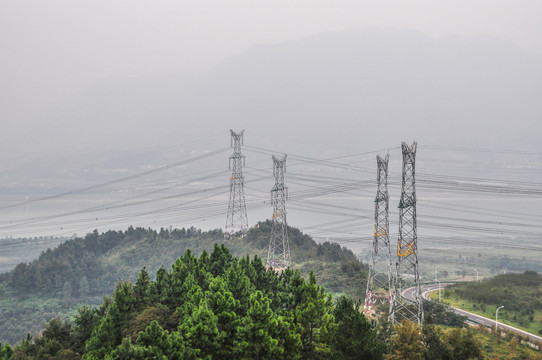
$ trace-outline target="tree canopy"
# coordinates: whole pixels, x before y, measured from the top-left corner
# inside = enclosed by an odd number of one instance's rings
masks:
[[[111,298],[95,309],[84,307],[79,309],[72,323],[58,318],[52,320],[40,336],[26,339],[14,349],[7,347],[1,351],[10,352],[5,358],[9,359],[18,354],[28,359],[193,359],[381,359],[385,348],[377,342],[376,330],[360,312],[360,305],[341,297],[335,307],[332,298],[317,281],[315,274],[310,272],[307,281],[298,270],[287,269],[280,273],[265,268],[259,256],[235,258],[225,246],[215,245],[211,254],[204,251],[198,259],[189,250],[168,269],[160,268],[153,281],[145,268],[141,270],[135,283],[123,282],[118,284]],[[355,344],[356,353],[349,350],[349,344]]]

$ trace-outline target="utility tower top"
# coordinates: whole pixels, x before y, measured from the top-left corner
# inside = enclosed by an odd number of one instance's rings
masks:
[[[239,146],[239,153],[240,151],[240,146],[245,144],[244,143],[243,139],[244,137],[244,130],[239,131],[241,132],[236,132],[231,129],[230,128],[231,138],[231,147],[237,148],[235,147],[238,146]]]

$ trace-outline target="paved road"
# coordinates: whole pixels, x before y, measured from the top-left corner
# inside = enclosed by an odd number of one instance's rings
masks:
[[[458,308],[452,307],[456,313],[460,315],[465,316],[470,320],[483,325],[490,327],[495,325],[495,319],[490,319]],[[499,328],[505,328],[505,329],[519,334],[527,337],[531,339],[531,341],[538,342],[542,342],[542,337],[534,335],[520,329],[499,322]],[[428,300],[429,293],[434,291],[438,291],[440,285],[436,284],[430,284],[428,285],[422,285],[422,297]],[[402,295],[409,300],[414,301],[415,297],[415,288],[408,288],[403,291]],[[442,288],[450,284],[445,283],[441,283]]]

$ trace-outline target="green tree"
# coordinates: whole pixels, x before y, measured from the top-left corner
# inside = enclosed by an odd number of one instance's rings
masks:
[[[191,282],[194,282],[194,277],[193,270],[196,265],[196,261],[190,251],[187,251],[183,257],[176,260],[172,266],[172,270],[170,274],[165,274],[164,279],[159,279],[157,273],[157,282],[160,281],[161,283],[159,286],[161,294],[161,302],[173,309],[175,309],[184,303],[184,289],[187,286],[183,286],[188,277],[192,277]]]
[[[70,322],[55,316],[52,320],[50,320],[43,332],[42,337],[47,340],[54,340],[61,344],[62,348],[70,348],[73,342],[72,331],[72,326]]]
[[[448,343],[442,327],[429,324],[423,325],[423,341],[427,349],[425,356],[425,360],[449,360],[453,359],[453,351],[452,347]]]
[[[446,331],[446,341],[452,349],[453,357],[454,360],[467,359],[473,360],[478,359],[483,359],[483,354],[480,342],[475,338],[474,334],[466,329],[460,329],[454,328]]]
[[[281,273],[280,277],[285,287],[285,291],[288,295],[285,301],[286,310],[287,309],[295,312],[296,307],[302,304],[305,300],[304,296],[305,286],[305,281],[298,270],[293,271],[290,269],[286,269]]]
[[[155,305],[152,305],[144,309],[138,314],[133,316],[130,320],[127,325],[122,331],[122,337],[130,336],[131,340],[135,341],[140,331],[144,331],[149,324],[155,319],[162,328],[171,332],[177,330],[179,322],[179,313],[172,311],[167,306],[160,304]]]
[[[466,322],[467,317],[456,314],[453,310],[450,305],[430,300],[424,300],[423,304],[425,320],[425,324],[444,325],[454,327],[465,327],[466,325],[465,320]]]
[[[151,303],[163,302],[164,293],[165,289],[169,286],[169,274],[166,269],[162,265],[159,269],[156,274],[156,280],[149,285],[147,299]]]
[[[152,321],[148,327],[146,328],[144,332],[140,332],[136,340],[136,344],[145,348],[147,352],[158,358],[173,359],[180,358],[180,349],[173,345],[173,342],[167,330],[162,329],[159,325],[157,321]],[[182,343],[176,345],[180,347]]]
[[[107,315],[93,331],[92,335],[85,345],[85,353],[81,359],[85,360],[102,359],[114,349],[117,343],[118,333],[115,328],[114,322],[111,316]]]
[[[241,259],[240,264],[245,270],[245,274],[249,277],[251,283],[254,285],[255,289],[262,291],[264,295],[271,299],[271,306],[274,311],[278,310],[281,305],[285,301],[281,297],[284,293],[283,284],[275,272],[266,268],[261,258],[255,256],[251,262],[248,258]]]
[[[250,296],[249,305],[247,316],[243,319],[242,324],[239,330],[239,339],[237,342],[237,352],[241,359],[278,359],[284,352],[284,348],[279,346],[279,341],[273,337],[273,333],[278,326],[278,322],[273,312],[269,306],[270,300],[262,295],[262,291],[256,291]]]
[[[317,285],[315,274],[311,271],[309,275],[309,281],[302,286],[302,299],[295,309],[295,319],[303,346],[303,357],[307,359],[316,359],[330,354],[331,350],[330,344],[334,328],[334,317],[332,313],[332,299],[331,295],[326,294],[323,287]]]
[[[283,315],[277,316],[277,325],[273,330],[273,336],[278,339],[278,347],[285,349],[277,359],[286,359],[290,360],[301,359],[303,346],[301,341],[300,334],[296,333],[296,328],[294,324],[294,317],[291,312],[283,311]]]
[[[149,297],[148,299],[149,291],[150,283],[151,283],[149,275],[147,271],[145,266],[139,273],[135,286],[133,288],[135,298],[137,302],[137,307],[142,308],[146,307],[149,303]]]
[[[222,335],[218,329],[218,320],[214,313],[209,308],[205,300],[201,300],[199,306],[194,309],[191,316],[185,319],[179,326],[179,333],[182,339],[185,339],[188,348],[193,349],[199,358],[205,359],[209,359],[220,350],[220,345],[222,342]]]
[[[0,342],[0,360],[7,360],[11,358],[13,354],[13,350],[9,343],[3,344],[3,346]]]
[[[233,257],[228,249],[222,244],[220,248],[216,243],[210,256],[208,267],[208,271],[215,277],[221,275],[230,267]]]
[[[25,356],[29,356],[30,358],[45,359],[57,359],[72,358],[76,354],[69,348],[73,346],[72,328],[71,323],[58,317],[51,320],[41,335],[33,339],[33,345],[29,337],[25,345],[23,342],[20,347],[24,349]],[[20,357],[20,353],[14,357]]]
[[[337,326],[334,336],[333,345],[334,343],[334,352],[337,358],[348,359],[381,359],[385,350],[383,344],[378,341],[377,334],[373,327],[362,313],[360,303],[354,303],[351,299],[341,296],[336,302],[333,312]]]
[[[244,316],[248,310],[249,300],[250,296],[254,289],[254,287],[240,265],[239,265],[238,261],[234,260],[229,267],[225,272],[223,276],[225,282],[228,290],[232,293],[233,297],[237,300],[242,304],[238,310],[239,316]]]
[[[218,353],[216,354],[218,358],[231,358],[234,351],[234,345],[237,335],[237,328],[240,323],[240,318],[237,313],[240,308],[240,302],[234,298],[231,292],[227,290],[225,283],[220,276],[213,279],[205,296],[210,310],[217,316],[217,326],[221,336],[222,342]]]
[[[426,349],[422,340],[422,335],[419,326],[415,323],[411,322],[407,320],[403,320],[401,324],[397,324],[394,326],[396,335],[392,337],[390,345],[391,349],[391,353],[386,356],[385,359],[390,360],[423,360],[424,358]]]
[[[179,315],[181,322],[186,318],[192,316],[194,310],[197,309],[200,303],[204,298],[204,294],[202,290],[198,285],[195,280],[191,273],[189,275],[181,286],[179,291],[181,295],[180,302],[181,305],[176,308],[176,311]]]
[[[152,355],[148,353],[144,347],[142,346],[132,344],[130,337],[126,337],[118,347],[109,354],[104,357],[107,360],[144,360],[148,359],[167,360],[167,358],[161,357],[151,357]],[[88,359],[100,359],[97,357],[91,358],[89,356]],[[85,359],[85,357],[82,358]]]
[[[76,313],[74,317],[74,327],[73,332],[74,344],[73,348],[75,352],[79,353],[83,353],[85,342],[91,337],[93,329],[96,325],[100,319],[100,315],[96,309],[92,309],[86,306],[78,308]]]
[[[79,354],[74,351],[70,349],[64,349],[60,351],[59,351],[55,357],[52,359],[57,360],[78,360],[82,357]]]
[[[129,320],[132,316],[136,309],[136,300],[132,284],[128,282],[125,282],[118,285],[113,296],[113,301],[108,310],[108,316],[111,316],[112,320],[117,331],[117,339],[120,344],[121,339],[120,334],[121,334],[120,330],[125,327]]]

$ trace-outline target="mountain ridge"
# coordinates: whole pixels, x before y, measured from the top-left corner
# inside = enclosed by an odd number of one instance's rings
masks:
[[[317,34],[303,39],[268,45],[258,45],[223,60],[207,73],[148,76],[136,79],[107,79],[96,82],[94,86],[40,114],[43,123],[36,141],[45,134],[54,138],[61,137],[65,145],[76,149],[90,146],[87,139],[93,139],[94,146],[109,147],[133,145],[133,138],[145,134],[146,142],[170,144],[187,132],[196,136],[214,128],[258,128],[278,136],[285,130],[299,137],[355,144],[361,140],[372,145],[374,136],[366,136],[379,131],[384,139],[394,143],[407,137],[435,143],[445,142],[493,147],[504,140],[519,146],[538,146],[531,129],[539,130],[538,121],[542,110],[536,101],[542,94],[542,61],[522,50],[511,42],[487,37],[471,37],[452,35],[433,38],[416,31],[369,28]],[[333,125],[334,131],[322,135],[322,129]],[[83,129],[86,136],[72,135]]]

